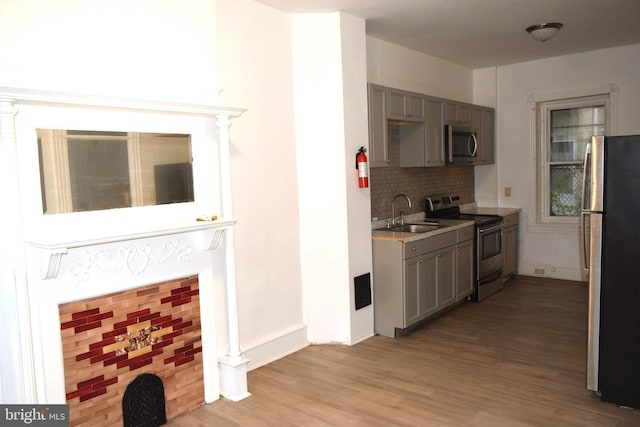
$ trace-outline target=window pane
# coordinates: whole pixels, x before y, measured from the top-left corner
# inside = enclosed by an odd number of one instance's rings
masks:
[[[583,161],[586,144],[590,141],[592,135],[600,135],[604,134],[605,128],[605,106],[595,106],[566,109],[552,110],[550,113],[550,140],[549,161]]]
[[[550,210],[549,214],[552,216],[576,216],[580,214],[581,200],[582,178],[582,165],[550,165]]]

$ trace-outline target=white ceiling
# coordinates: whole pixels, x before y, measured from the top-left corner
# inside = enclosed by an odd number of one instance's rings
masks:
[[[453,62],[472,69],[502,65],[622,45],[640,43],[640,0],[257,0],[258,2],[289,13],[319,13],[340,11],[366,19],[367,35]],[[544,43],[533,40],[524,29],[529,26],[546,22],[560,22],[565,25],[554,38]]]

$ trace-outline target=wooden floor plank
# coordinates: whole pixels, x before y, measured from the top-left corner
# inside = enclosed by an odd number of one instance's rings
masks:
[[[640,411],[603,403],[585,389],[587,314],[587,286],[583,283],[518,276],[507,283],[505,289],[480,303],[466,303],[432,320],[404,336],[394,339],[377,335],[353,346],[331,345],[314,345],[250,372],[248,378],[250,397],[238,402],[221,399],[170,421],[168,425],[176,427],[215,426],[474,426],[640,426]]]

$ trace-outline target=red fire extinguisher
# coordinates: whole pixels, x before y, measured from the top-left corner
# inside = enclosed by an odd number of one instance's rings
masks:
[[[356,155],[356,168],[358,171],[358,180],[359,188],[368,188],[368,167],[367,158],[365,154],[366,150],[362,145],[358,151]]]

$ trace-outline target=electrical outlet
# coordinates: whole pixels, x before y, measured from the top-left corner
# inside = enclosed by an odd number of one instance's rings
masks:
[[[505,187],[504,189],[504,193],[505,197],[511,197],[511,187]]]
[[[535,274],[538,274],[543,275],[545,273],[545,269],[543,268],[535,268],[534,271]]]

